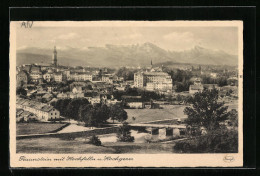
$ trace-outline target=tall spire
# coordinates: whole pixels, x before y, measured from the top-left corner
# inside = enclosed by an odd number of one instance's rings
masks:
[[[56,46],[54,46],[53,57],[52,63],[56,68],[57,64],[57,53]]]
[[[151,66],[153,66],[152,59],[151,60]]]

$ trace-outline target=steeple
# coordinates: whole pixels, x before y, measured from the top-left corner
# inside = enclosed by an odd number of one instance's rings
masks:
[[[151,68],[153,66],[152,59],[151,60]]]
[[[56,46],[54,46],[53,57],[52,63],[56,68],[57,64],[57,53]]]

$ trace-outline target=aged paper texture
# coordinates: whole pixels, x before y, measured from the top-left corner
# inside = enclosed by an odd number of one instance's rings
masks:
[[[69,21],[10,21],[10,166],[26,168],[47,167],[239,167],[243,166],[243,21],[83,21],[79,22]]]

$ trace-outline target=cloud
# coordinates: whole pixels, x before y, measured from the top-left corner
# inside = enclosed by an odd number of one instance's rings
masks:
[[[187,42],[194,41],[195,39],[193,33],[189,32],[173,32],[168,34],[167,34],[163,36],[163,39],[166,40],[174,41]]]
[[[129,36],[124,36],[124,38],[129,39],[139,39],[143,37],[143,35],[139,33],[134,33],[136,34],[127,35]]]
[[[67,34],[63,34],[58,36],[56,39],[65,40],[74,39],[79,37],[79,35],[75,33],[69,33]]]
[[[167,34],[162,37],[165,42],[166,43],[172,47],[172,49],[178,50],[189,49],[197,45],[201,45],[202,41],[203,43],[202,39],[197,38],[192,32],[174,32]]]
[[[119,36],[118,39],[121,40],[138,40],[142,39],[143,35],[139,33],[132,33],[134,34]]]

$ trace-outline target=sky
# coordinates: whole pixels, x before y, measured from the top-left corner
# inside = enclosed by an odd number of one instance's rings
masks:
[[[195,46],[199,46],[210,49],[217,50],[222,50],[230,54],[238,55],[238,31],[237,27],[227,26],[215,27],[209,26],[205,27],[197,26],[165,26],[155,25],[151,26],[119,25],[121,26],[113,25],[97,25],[99,26],[91,25],[85,25],[80,27],[62,26],[57,25],[47,26],[35,25],[30,28],[25,28],[17,27],[16,34],[16,46],[18,50],[30,47],[51,48],[56,45],[58,50],[62,50],[68,48],[76,48],[86,50],[90,47],[104,47],[106,44],[123,45],[142,44],[146,42],[150,42],[166,50],[179,51],[187,50],[192,48]]]

